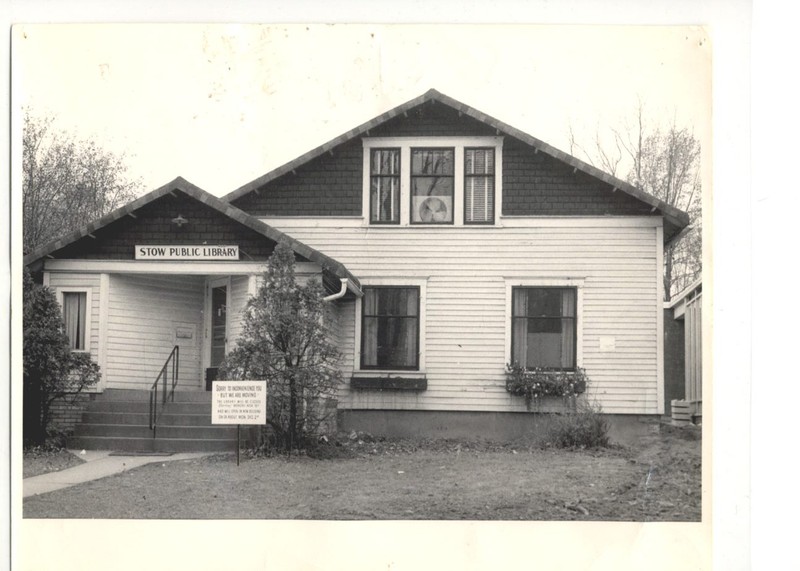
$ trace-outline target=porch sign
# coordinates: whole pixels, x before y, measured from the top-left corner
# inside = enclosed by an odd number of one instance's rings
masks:
[[[135,260],[228,260],[239,261],[239,247],[235,245],[135,245]]]
[[[237,380],[233,381],[212,381],[212,424],[233,424],[262,425],[266,423],[267,388],[265,380]]]

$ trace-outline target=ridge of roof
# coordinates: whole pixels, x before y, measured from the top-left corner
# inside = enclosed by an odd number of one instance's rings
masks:
[[[344,265],[323,253],[303,243],[236,207],[214,196],[179,176],[170,182],[124,205],[81,228],[46,244],[23,258],[24,265],[28,266],[58,250],[114,222],[173,191],[180,191],[219,212],[229,218],[251,229],[276,242],[285,241],[294,252],[320,265],[323,269],[332,273],[340,279],[348,278],[360,288],[359,282]]]
[[[222,200],[228,202],[235,200],[273,180],[324,154],[337,146],[363,134],[385,122],[417,106],[432,100],[442,103],[460,112],[524,142],[538,150],[612,186],[652,206],[654,210],[660,210],[664,217],[680,230],[689,224],[688,214],[632,185],[550,145],[541,140],[452,98],[434,89],[430,89],[423,94],[391,109],[278,167],[223,196]]]

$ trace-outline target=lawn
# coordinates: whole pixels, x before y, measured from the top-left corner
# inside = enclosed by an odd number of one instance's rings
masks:
[[[570,520],[639,521],[701,521],[701,458],[699,430],[666,428],[642,438],[637,445],[627,448],[596,450],[558,450],[526,446],[446,441],[347,441],[337,449],[337,458],[322,460],[304,456],[243,458],[238,467],[234,455],[217,455],[194,460],[154,463],[125,473],[24,500],[23,513],[26,518],[287,519],[366,520],[424,519],[429,520]]]
[[[37,447],[23,451],[23,478],[27,478],[43,474],[62,470],[82,464],[85,462],[65,449],[50,449]]]

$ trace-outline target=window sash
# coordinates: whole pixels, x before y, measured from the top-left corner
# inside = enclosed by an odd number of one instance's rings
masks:
[[[377,287],[365,287],[362,302],[361,369],[409,370],[419,370],[419,287],[413,287],[375,286]]]
[[[548,369],[559,369],[574,370],[576,365],[577,325],[576,306],[577,292],[576,288],[518,287],[512,289],[512,350],[511,361],[526,367],[538,367]],[[554,308],[553,297],[557,295],[558,303]]]
[[[70,349],[74,351],[85,351],[89,349],[86,346],[86,322],[87,296],[86,292],[63,292],[62,303],[64,326],[69,342]]]

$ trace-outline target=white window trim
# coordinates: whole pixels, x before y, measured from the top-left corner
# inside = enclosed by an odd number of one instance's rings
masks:
[[[433,137],[376,137],[363,139],[363,154],[362,199],[363,225],[373,228],[422,227],[424,228],[441,227],[461,227],[500,226],[502,195],[502,165],[503,137]],[[410,160],[411,148],[428,148],[442,147],[455,149],[454,173],[453,224],[438,224],[410,223]],[[465,223],[464,216],[464,149],[474,147],[495,148],[495,173],[494,224],[479,224]],[[372,224],[370,208],[370,151],[374,148],[390,148],[400,148],[401,156],[400,187],[400,224]]]
[[[353,376],[386,377],[420,377],[426,375],[426,319],[427,279],[389,278],[365,278],[361,280],[361,288],[375,286],[419,287],[419,370],[411,370],[399,369],[395,370],[379,369],[361,369],[362,323],[362,311],[363,297],[358,298],[355,305],[355,340],[353,370]]]
[[[505,349],[506,363],[512,363],[512,324],[513,310],[512,301],[513,295],[511,290],[515,287],[569,287],[576,288],[576,367],[583,367],[583,324],[584,320],[583,309],[583,296],[585,284],[585,278],[533,278],[529,279],[521,278],[505,279],[506,293],[505,328]]]
[[[64,297],[65,293],[86,293],[86,325],[84,333],[84,350],[73,349],[72,352],[79,353],[91,353],[91,332],[93,325],[92,296],[92,287],[77,287],[66,286],[55,288],[58,302],[62,309],[63,315]]]

